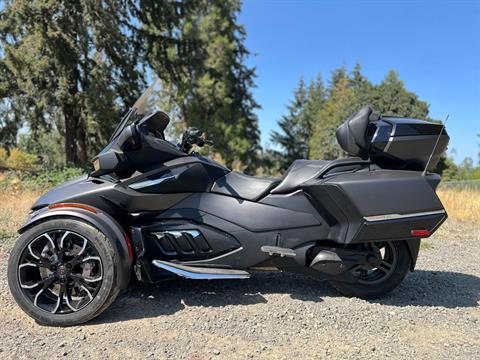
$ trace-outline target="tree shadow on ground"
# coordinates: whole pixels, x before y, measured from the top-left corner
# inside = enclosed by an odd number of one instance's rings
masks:
[[[248,305],[268,303],[264,295],[271,294],[287,294],[293,299],[310,302],[322,302],[324,297],[338,297],[342,296],[325,281],[294,274],[257,272],[249,280],[226,281],[221,280],[213,281],[199,281],[179,279],[154,285],[135,283],[124,293],[117,300],[105,313],[88,324],[108,323],[128,320],[154,317],[173,314],[183,309],[187,306],[204,307],[220,307],[232,305]],[[370,303],[397,306],[439,307],[449,308],[466,307],[478,307],[480,299],[480,278],[476,276],[454,272],[418,270],[409,275],[398,289],[383,298],[369,301]]]

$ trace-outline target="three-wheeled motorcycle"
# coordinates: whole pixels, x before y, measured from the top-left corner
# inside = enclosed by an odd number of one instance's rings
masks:
[[[190,128],[185,131],[179,144],[169,142],[168,136],[175,132],[166,113],[155,110],[156,94],[152,85],[141,97],[120,122],[109,143],[93,160],[95,170],[88,175],[62,185],[48,192],[36,201],[11,253],[8,266],[9,287],[18,305],[39,323],[60,326],[73,325],[88,321],[103,312],[128,285],[131,277],[149,283],[178,278],[205,280],[222,279],[247,279],[255,268],[296,272],[327,279],[343,295],[365,298],[379,297],[397,287],[408,273],[414,270],[421,238],[430,237],[448,216],[435,192],[441,177],[433,172],[450,139],[442,125],[420,120],[377,115],[370,107],[365,107],[346,120],[337,130],[337,141],[349,157],[333,160],[295,160],[280,179],[253,177],[234,171],[191,150],[210,143],[199,129]]]

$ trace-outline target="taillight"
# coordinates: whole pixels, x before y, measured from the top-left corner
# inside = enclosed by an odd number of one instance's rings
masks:
[[[432,234],[431,233],[429,230],[423,229],[421,230],[411,230],[411,236],[414,237],[422,237],[420,238],[428,237]]]

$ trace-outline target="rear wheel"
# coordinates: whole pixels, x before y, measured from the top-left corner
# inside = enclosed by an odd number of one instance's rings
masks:
[[[83,323],[98,315],[113,302],[119,291],[115,283],[117,268],[114,248],[107,237],[91,225],[73,219],[57,219],[38,224],[21,235],[11,253],[8,268],[8,281],[11,292],[18,305],[29,315],[40,323],[48,325],[65,326]]]
[[[357,278],[357,283],[347,283],[335,281],[330,282],[331,285],[344,295],[369,299],[380,297],[396,288],[400,284],[407,274],[410,268],[411,258],[407,244],[403,241],[398,241],[394,242],[376,242],[365,245],[378,252],[381,257],[381,261],[379,265],[375,266],[360,265],[353,267],[350,271],[353,276]]]

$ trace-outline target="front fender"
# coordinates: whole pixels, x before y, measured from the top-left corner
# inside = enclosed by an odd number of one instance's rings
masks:
[[[75,218],[81,221],[88,223],[96,228],[100,231],[109,239],[110,239],[115,250],[118,261],[117,283],[120,289],[125,289],[129,283],[132,270],[132,255],[128,237],[123,229],[113,217],[97,208],[88,207],[95,212],[80,208],[68,207],[62,207],[51,209],[45,207],[32,213],[27,221],[18,231],[21,234],[30,228],[41,222],[56,218]]]

